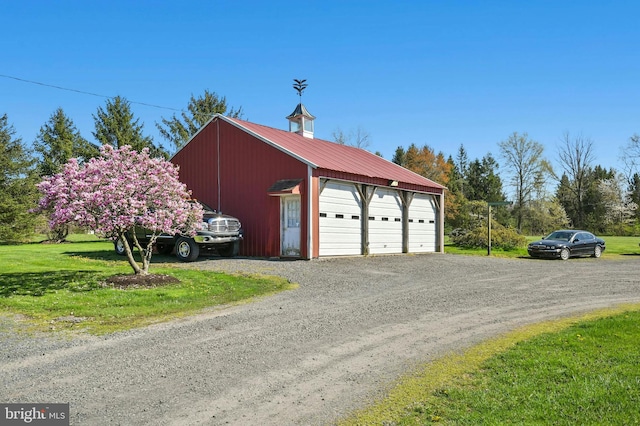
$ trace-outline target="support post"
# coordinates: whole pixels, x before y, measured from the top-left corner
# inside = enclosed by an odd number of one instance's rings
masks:
[[[504,201],[500,202],[488,202],[487,204],[487,208],[488,230],[488,250],[487,255],[490,256],[491,254],[491,206],[497,206],[510,205],[514,202],[510,201]]]
[[[361,254],[365,256],[369,256],[369,205],[377,187],[364,184],[356,185],[361,201]]]
[[[487,213],[488,221],[488,248],[487,255],[490,256],[491,254],[491,203],[487,203],[488,209]]]

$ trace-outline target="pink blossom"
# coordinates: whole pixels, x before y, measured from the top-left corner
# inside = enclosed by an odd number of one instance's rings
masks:
[[[193,235],[202,219],[202,209],[199,204],[188,201],[190,194],[186,187],[178,178],[178,167],[167,161],[150,157],[148,148],[136,153],[129,145],[116,149],[109,145],[101,147],[100,156],[80,165],[76,159],[71,159],[58,174],[44,179],[38,186],[43,195],[38,204],[41,211],[50,211],[50,227],[71,223],[92,229],[99,235],[109,238],[123,238],[126,231],[132,233],[134,226],[146,227],[156,235],[161,233]],[[148,246],[143,248],[134,241],[139,250],[143,251],[143,269],[133,264],[135,273],[147,273],[154,237]],[[129,255],[129,263],[136,263]]]

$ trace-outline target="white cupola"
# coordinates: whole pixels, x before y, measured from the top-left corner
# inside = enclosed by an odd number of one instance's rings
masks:
[[[295,133],[299,134],[307,138],[313,139],[314,131],[314,121],[315,117],[309,113],[305,106],[301,103],[299,103],[291,114],[286,117],[289,121],[289,131]]]

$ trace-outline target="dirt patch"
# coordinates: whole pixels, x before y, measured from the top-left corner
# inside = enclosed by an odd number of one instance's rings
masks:
[[[63,322],[77,324],[85,321],[89,318],[85,317],[77,317],[73,315],[68,315],[70,316],[65,316],[56,318],[51,322]]]
[[[106,279],[106,286],[107,286],[119,289],[140,288],[154,288],[181,282],[175,277],[168,275],[159,274],[139,275],[131,274],[129,275],[115,275]]]

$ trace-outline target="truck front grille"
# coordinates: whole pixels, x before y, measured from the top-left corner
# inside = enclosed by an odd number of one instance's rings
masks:
[[[209,224],[209,231],[214,232],[222,233],[231,232],[236,232],[240,230],[240,223],[238,220],[230,219],[221,219]]]

